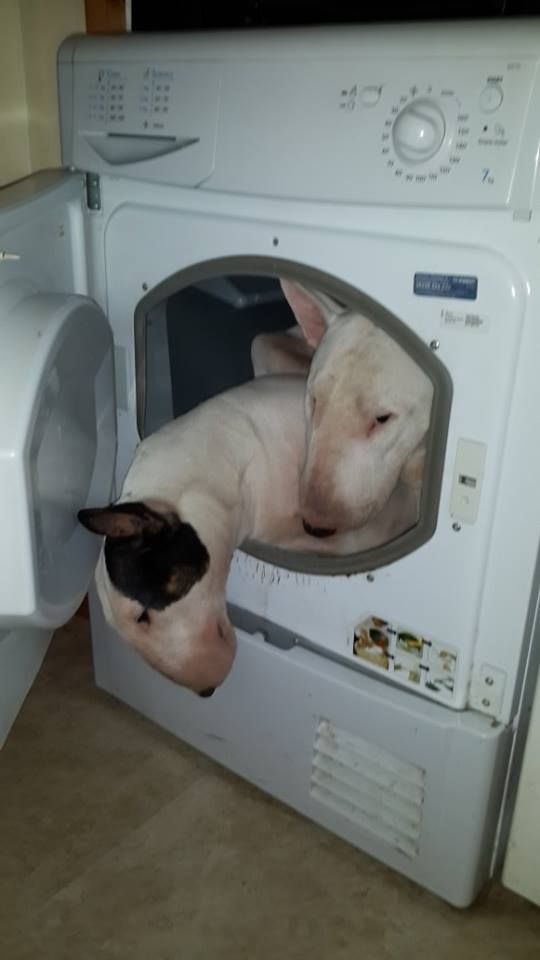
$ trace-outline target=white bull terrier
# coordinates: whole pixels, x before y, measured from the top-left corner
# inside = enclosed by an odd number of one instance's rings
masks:
[[[299,509],[299,481],[305,458],[305,378],[294,376],[265,376],[214,397],[145,439],[139,446],[125,480],[119,501],[109,507],[80,510],[79,519],[88,530],[106,538],[96,571],[97,590],[107,620],[156,670],[203,696],[209,696],[228,674],[235,656],[235,635],[226,613],[225,589],[233,552],[246,538],[291,549],[341,554],[370,549],[396,537],[416,521],[415,499],[405,484],[398,485],[382,517],[357,530],[333,536],[321,543],[304,532]]]
[[[430,379],[395,340],[363,315],[337,303],[325,294],[283,279],[281,285],[298,325],[283,334],[259,334],[252,343],[252,361],[256,377],[270,373],[303,373],[306,377],[307,454],[300,481],[300,507],[306,532],[322,537],[360,527],[381,514],[399,480],[416,490],[419,501],[425,453],[424,440],[429,426],[433,389]]]

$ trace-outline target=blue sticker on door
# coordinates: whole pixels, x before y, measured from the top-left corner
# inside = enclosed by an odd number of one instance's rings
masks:
[[[428,273],[414,273],[414,293],[420,296],[475,300],[477,296],[478,281],[476,277],[469,276]]]

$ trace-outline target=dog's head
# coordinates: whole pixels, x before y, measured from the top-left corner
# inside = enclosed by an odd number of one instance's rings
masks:
[[[154,668],[177,683],[207,697],[225,678],[232,666],[235,650],[234,632],[226,614],[223,586],[213,576],[211,557],[194,528],[182,520],[169,505],[149,501],[121,503],[102,508],[80,510],[78,520],[90,531],[106,538],[96,572],[96,583],[99,596],[107,621]]]
[[[307,454],[300,487],[300,504],[306,528],[319,535],[359,527],[371,519],[384,507],[408,461],[416,455],[429,426],[433,389],[430,379],[395,340],[363,315],[337,303],[327,296],[290,281],[282,280],[283,291],[308,344],[314,351],[307,381],[306,402],[307,426]]]

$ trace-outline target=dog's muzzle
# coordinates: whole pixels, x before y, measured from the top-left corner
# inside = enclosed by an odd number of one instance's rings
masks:
[[[311,536],[318,538],[325,538],[333,535],[336,533],[336,529],[331,529],[319,527],[314,527],[312,526],[304,520],[302,520],[304,530]]]

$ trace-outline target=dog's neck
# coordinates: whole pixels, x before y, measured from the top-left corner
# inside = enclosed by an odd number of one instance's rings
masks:
[[[250,534],[251,524],[245,508],[239,495],[235,501],[230,495],[226,500],[207,489],[201,489],[194,486],[183,491],[175,506],[182,521],[189,523],[195,530],[199,538],[206,548],[210,558],[210,566],[209,570],[213,592],[224,591],[233,554],[238,545]]]
[[[192,525],[210,553],[214,551],[232,552],[245,536],[250,526],[248,517],[239,496],[234,500],[230,495],[226,500],[216,496],[212,491],[193,487],[183,491],[176,505],[180,518]]]

